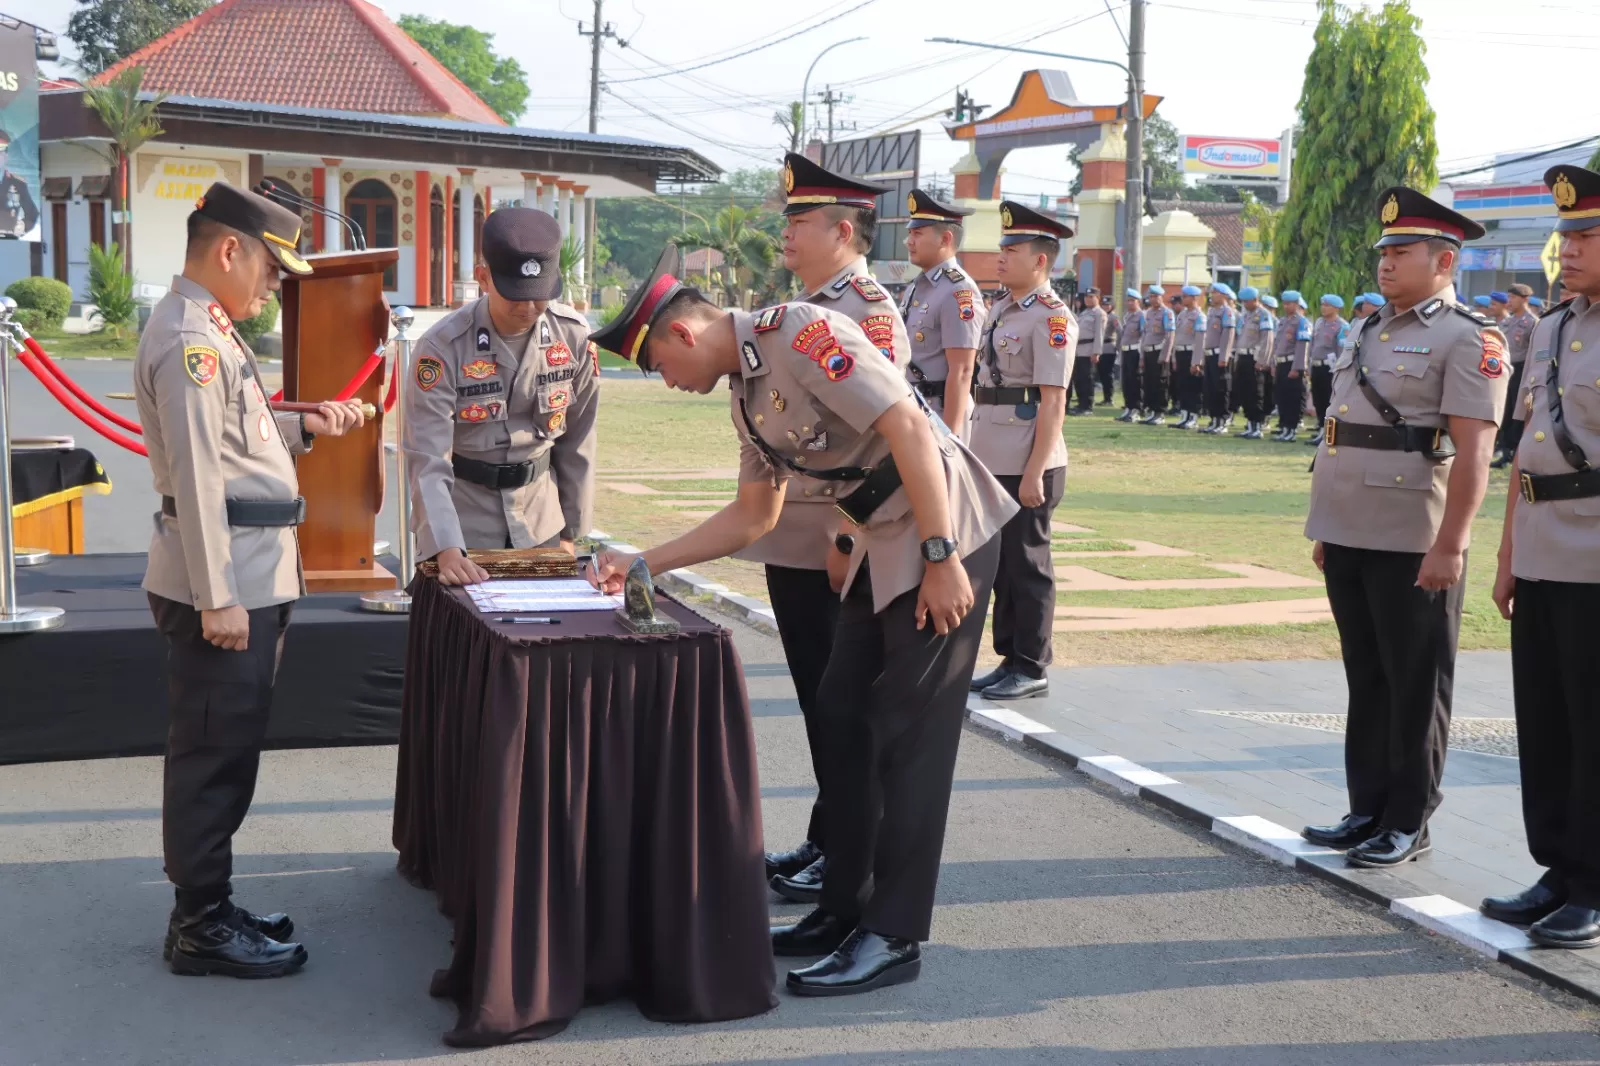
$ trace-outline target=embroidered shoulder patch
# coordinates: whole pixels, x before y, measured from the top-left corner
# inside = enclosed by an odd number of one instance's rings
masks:
[[[1503,337],[1496,330],[1485,330],[1482,334],[1482,355],[1479,368],[1483,375],[1490,378],[1498,378],[1504,373],[1505,353]]]
[[[753,324],[753,330],[758,333],[768,332],[777,329],[783,320],[787,305],[780,304],[761,310],[756,314]]]
[[[418,387],[424,391],[429,391],[437,385],[442,376],[443,369],[442,362],[434,357],[424,356],[417,360],[415,371],[415,377]]]
[[[467,378],[475,380],[482,380],[498,375],[498,365],[491,360],[478,359],[466,364],[462,368],[463,375]]]
[[[885,357],[893,361],[895,357],[893,339],[895,319],[891,314],[881,314],[867,317],[860,322],[861,327],[871,341]]]
[[[1059,349],[1067,347],[1068,335],[1068,328],[1067,319],[1063,316],[1050,316],[1048,321],[1049,339],[1050,347]]]
[[[572,356],[571,351],[563,341],[558,340],[548,348],[545,354],[545,359],[548,366],[554,367],[566,365],[571,362]]]
[[[599,359],[599,347],[594,341],[588,341],[586,347],[586,352],[592,363],[593,372],[598,375],[600,370]]]
[[[872,302],[887,300],[888,296],[871,277],[860,275],[850,277],[850,283],[863,299]]]
[[[822,369],[829,380],[836,382],[848,377],[854,367],[853,357],[843,351],[825,319],[808,323],[797,335],[792,343],[794,349],[805,354]]]
[[[797,351],[809,355],[813,346],[821,341],[824,337],[832,339],[831,330],[825,320],[816,320],[804,326],[796,335],[792,342],[792,347]]]
[[[190,378],[200,387],[208,386],[216,377],[219,363],[219,352],[214,348],[203,346],[191,346],[185,348],[183,354],[185,370]]]
[[[470,423],[477,423],[485,421],[490,417],[488,409],[482,405],[474,403],[460,410],[458,416],[460,420]]]
[[[958,308],[959,317],[963,320],[972,320],[975,316],[975,304],[973,291],[969,289],[956,290],[954,295]]]

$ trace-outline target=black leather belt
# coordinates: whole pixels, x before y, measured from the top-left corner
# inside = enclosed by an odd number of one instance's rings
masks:
[[[490,489],[499,490],[517,489],[532,483],[549,471],[551,451],[547,450],[536,458],[517,463],[503,464],[488,463],[460,456],[453,456],[452,463],[455,476]]]
[[[1042,388],[1035,386],[1025,387],[979,387],[974,389],[975,403],[981,405],[1009,405],[1039,403],[1043,397]]]
[[[1537,475],[1524,472],[1519,475],[1523,499],[1531,503],[1558,500],[1567,500],[1600,496],[1600,470],[1592,469],[1565,474]]]
[[[945,390],[946,380],[930,380],[924,379],[910,382],[914,390],[927,398],[943,399]]]
[[[878,464],[860,483],[859,487],[848,496],[837,501],[836,506],[838,511],[857,525],[864,525],[875,511],[902,485],[902,480],[891,455]]]
[[[1402,425],[1373,425],[1348,422],[1329,417],[1325,421],[1325,442],[1328,447],[1349,447],[1389,451],[1420,452],[1435,460],[1450,458],[1456,454],[1456,449],[1445,428]]]
[[[228,525],[238,527],[292,527],[304,523],[306,515],[306,501],[302,496],[289,500],[227,498],[226,502]],[[170,517],[178,518],[175,498],[168,496],[162,496],[162,513]]]

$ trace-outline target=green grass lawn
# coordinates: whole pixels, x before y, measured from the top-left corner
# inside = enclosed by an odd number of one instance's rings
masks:
[[[35,338],[43,349],[54,359],[94,357],[132,358],[136,354],[138,341],[136,336],[119,342],[107,334],[91,334],[62,334],[50,336],[40,336]]]

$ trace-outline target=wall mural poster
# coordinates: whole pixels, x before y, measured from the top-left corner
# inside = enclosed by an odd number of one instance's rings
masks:
[[[0,19],[0,238],[41,241],[40,206],[42,202],[40,177],[38,76],[35,58],[35,31],[31,25]]]

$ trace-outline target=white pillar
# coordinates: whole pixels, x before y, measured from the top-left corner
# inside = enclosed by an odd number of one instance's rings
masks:
[[[571,183],[565,182],[558,185],[556,214],[555,215],[559,225],[563,243],[571,231],[571,213],[572,191]]]
[[[587,186],[575,185],[572,191],[572,230],[580,251],[574,271],[575,293],[570,297],[568,303],[581,300],[587,303],[586,252],[588,242],[587,223]]]
[[[550,176],[541,176],[541,182],[539,192],[538,209],[554,216],[556,193],[555,178]]]
[[[524,182],[522,198],[524,207],[542,209],[541,191],[537,172],[522,172]]]
[[[466,303],[478,298],[478,289],[472,273],[475,262],[474,191],[474,169],[462,168],[459,172],[461,176],[459,187],[460,203],[457,224],[460,277],[456,278],[453,295],[457,304]]]
[[[342,212],[342,180],[339,168],[342,160],[336,159],[324,159],[325,169],[323,206],[331,212]],[[345,236],[342,225],[333,218],[325,218],[324,223],[324,251],[335,252],[343,250]]]

